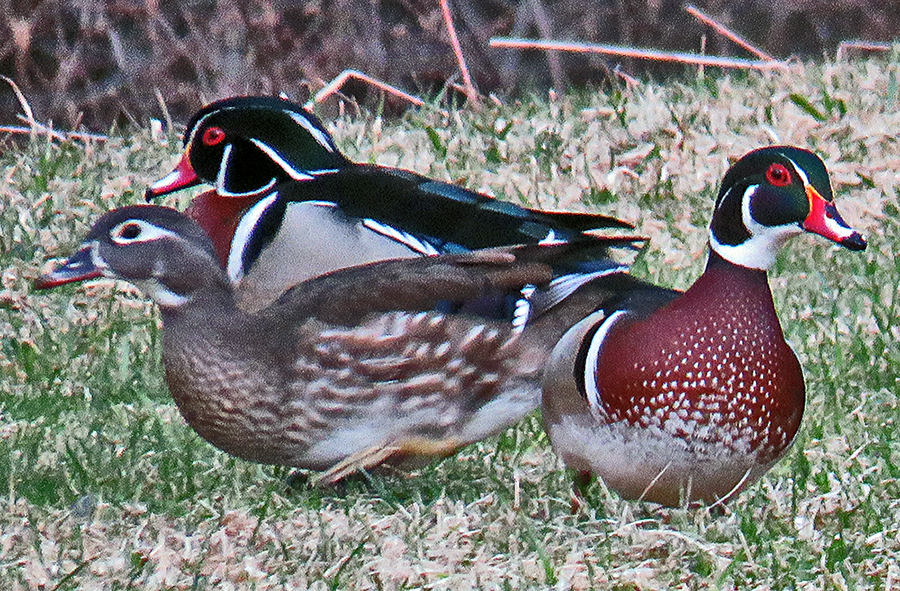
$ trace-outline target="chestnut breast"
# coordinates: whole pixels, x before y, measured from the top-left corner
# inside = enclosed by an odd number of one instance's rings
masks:
[[[607,422],[627,422],[640,427],[657,427],[673,435],[702,445],[715,444],[739,453],[757,452],[762,463],[780,457],[793,439],[800,424],[805,398],[802,370],[792,348],[785,342],[764,272],[726,264],[713,266],[683,295],[642,321],[623,315],[611,328],[599,351],[595,380],[600,413]]]

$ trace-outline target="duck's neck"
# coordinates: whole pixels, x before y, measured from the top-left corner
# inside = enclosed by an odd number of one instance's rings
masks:
[[[214,191],[208,191],[196,197],[185,211],[186,215],[196,221],[212,239],[216,253],[222,265],[227,266],[233,236],[244,212],[261,197],[256,194],[241,198],[225,198],[220,196]]]
[[[673,302],[676,306],[691,309],[700,314],[711,313],[723,306],[734,314],[748,314],[758,321],[775,326],[779,325],[770,288],[767,279],[767,271],[738,265],[730,262],[711,249],[704,273],[696,281],[682,296]]]
[[[215,326],[220,322],[233,323],[242,322],[244,314],[237,306],[234,294],[230,284],[223,275],[219,277],[206,277],[201,279],[200,284],[187,291],[175,305],[167,305],[157,300],[165,328],[172,329],[179,327],[184,327],[190,330],[200,329],[204,327]]]
[[[709,273],[716,274],[724,273],[743,276],[755,282],[762,282],[767,284],[767,270],[736,264],[726,259],[714,250],[710,248],[704,275]]]

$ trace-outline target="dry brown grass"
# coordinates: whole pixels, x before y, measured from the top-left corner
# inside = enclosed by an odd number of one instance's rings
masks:
[[[16,80],[32,101],[38,118],[69,130],[84,122],[91,131],[106,132],[111,124],[135,121],[145,126],[148,117],[164,118],[166,111],[182,122],[207,99],[234,94],[276,94],[282,91],[301,101],[346,68],[356,69],[413,93],[431,93],[460,78],[438,3],[415,0],[273,2],[269,0],[167,2],[132,0],[112,2],[77,2],[73,0],[0,1],[0,73]],[[704,51],[711,55],[747,55],[682,10],[679,2],[651,0],[453,0],[451,7],[462,48],[481,92],[555,88],[604,80],[606,68],[621,64],[635,75],[644,67],[671,73],[672,67],[592,57],[488,49],[488,38],[506,35],[625,44],[683,51]],[[890,42],[900,35],[900,6],[878,0],[837,0],[825,3],[805,0],[705,0],[696,5],[777,57],[833,55],[839,42],[849,37]],[[8,124],[17,110],[15,100],[5,89],[0,89],[0,124]],[[344,90],[365,100],[367,87],[351,84]]]
[[[653,242],[635,271],[665,285],[684,287],[700,272],[714,188],[730,159],[764,143],[793,143],[815,149],[829,164],[843,216],[871,238],[866,253],[849,253],[807,237],[793,240],[771,276],[784,328],[807,369],[808,405],[801,437],[787,459],[719,513],[625,502],[596,484],[578,514],[570,511],[568,478],[551,452],[536,418],[409,478],[374,478],[341,491],[285,490],[282,471],[242,463],[214,450],[186,428],[162,388],[154,317],[141,296],[105,281],[52,294],[32,294],[29,283],[48,258],[70,251],[100,210],[139,199],[146,182],[168,171],[178,147],[138,130],[104,144],[54,144],[39,138],[22,153],[3,156],[0,319],[0,473],[8,484],[0,505],[0,580],[10,588],[157,589],[889,589],[900,584],[900,436],[895,434],[900,368],[897,319],[900,167],[895,130],[900,128],[900,71],[893,60],[793,69],[786,74],[736,76],[584,96],[570,95],[474,113],[421,111],[394,123],[368,117],[339,119],[331,128],[348,156],[411,169],[533,205],[599,211],[635,221]]]

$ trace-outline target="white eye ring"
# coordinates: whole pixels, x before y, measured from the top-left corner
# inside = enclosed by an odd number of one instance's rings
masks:
[[[169,231],[139,219],[129,219],[118,224],[111,229],[109,233],[111,239],[113,243],[121,245],[151,241],[173,234]]]

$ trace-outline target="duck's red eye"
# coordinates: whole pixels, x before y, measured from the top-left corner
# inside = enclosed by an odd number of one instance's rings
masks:
[[[779,163],[772,163],[766,171],[766,178],[768,182],[775,186],[781,187],[791,184],[791,176],[789,170],[783,165]]]
[[[213,146],[222,142],[226,136],[225,132],[220,127],[210,127],[203,132],[202,137],[202,142],[208,146]]]

